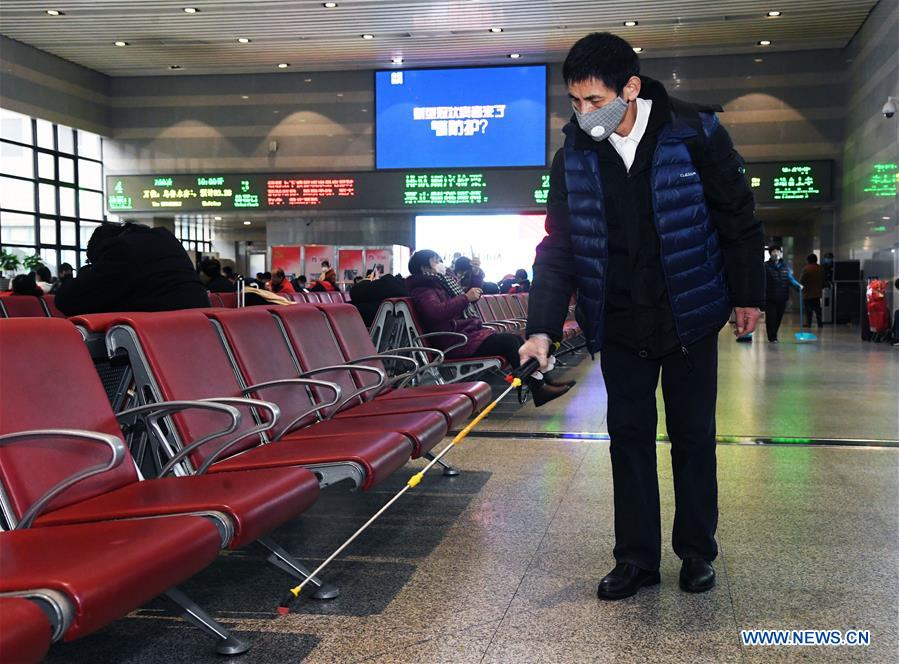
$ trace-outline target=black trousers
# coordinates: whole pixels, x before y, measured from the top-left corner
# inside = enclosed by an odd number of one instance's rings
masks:
[[[519,368],[520,360],[518,351],[523,342],[519,336],[508,333],[494,333],[485,339],[475,351],[475,357],[492,356],[500,356],[504,357],[513,369]]]
[[[680,558],[697,557],[712,561],[717,555],[716,533],[718,515],[715,440],[715,415],[717,391],[717,334],[688,347],[688,356],[679,351],[659,359],[642,359],[631,350],[613,346],[605,346],[601,353],[601,364],[608,397],[607,421],[611,442],[610,447],[614,490],[615,560],[649,570],[658,570],[661,556],[661,527],[656,455],[657,414],[656,391],[660,374],[668,434],[671,442],[671,455],[676,506],[673,528],[673,549]]]
[[[782,321],[786,305],[786,301],[781,302],[767,302],[765,307],[766,323],[766,328],[768,341],[773,341],[777,340],[778,331]]]
[[[804,315],[804,325],[807,327],[811,327],[812,321],[812,314],[816,313],[818,327],[823,327],[821,303],[821,298],[814,298],[812,299],[803,299]]]

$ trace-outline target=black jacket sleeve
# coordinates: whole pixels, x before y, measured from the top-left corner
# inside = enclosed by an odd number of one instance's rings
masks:
[[[575,288],[575,279],[570,238],[569,217],[564,171],[564,154],[560,149],[554,157],[550,177],[550,186],[547,205],[546,227],[547,235],[536,248],[536,257],[533,269],[534,278],[530,286],[526,335],[541,333],[546,334],[554,341],[561,341],[563,325],[567,316],[570,297]]]
[[[736,150],[726,129],[719,125],[708,141],[700,168],[705,196],[712,221],[718,232],[731,299],[734,307],[763,307],[765,303],[764,235],[761,222],[755,217],[753,194],[743,174],[743,160]]]

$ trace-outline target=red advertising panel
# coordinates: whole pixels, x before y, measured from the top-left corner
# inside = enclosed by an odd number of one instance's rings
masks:
[[[352,282],[356,276],[364,276],[363,250],[359,249],[339,249],[338,253],[339,257],[338,262],[338,267],[339,271],[338,278],[341,281]]]
[[[304,245],[305,259],[305,273],[310,281],[318,278],[322,269],[321,264],[323,261],[327,261],[333,269],[335,265],[335,248],[331,245]]]
[[[286,274],[300,274],[301,270],[301,248],[298,246],[273,246],[271,250],[271,263],[272,269],[282,268]]]
[[[377,269],[379,276],[392,271],[392,252],[390,249],[372,248],[367,248],[365,252],[366,261],[365,262],[366,271],[372,269]]]

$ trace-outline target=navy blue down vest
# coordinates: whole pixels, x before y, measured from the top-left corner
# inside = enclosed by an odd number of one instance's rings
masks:
[[[679,339],[684,347],[720,330],[728,319],[731,309],[717,233],[713,226],[706,203],[701,180],[691,157],[686,141],[697,136],[697,131],[676,116],[663,128],[659,135],[651,170],[654,219],[660,242],[662,266]],[[603,319],[608,257],[608,235],[598,158],[595,151],[574,148],[577,127],[570,125],[565,128],[566,136],[564,152],[572,249],[578,294],[578,317],[585,332],[589,350],[594,353],[601,349],[604,326]],[[706,137],[710,136],[718,125],[716,114],[703,112],[700,116]]]

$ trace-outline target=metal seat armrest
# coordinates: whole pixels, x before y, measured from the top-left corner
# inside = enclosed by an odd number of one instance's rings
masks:
[[[317,402],[313,401],[313,407],[295,417],[274,436],[274,441],[281,438],[309,416],[315,414],[320,414],[320,410],[336,405],[340,401],[341,390],[340,386],[333,382],[301,378],[291,378],[263,382],[248,387],[241,393],[246,394],[259,390],[293,384],[297,385],[322,387],[334,391],[334,398],[329,401]]]
[[[181,411],[194,409],[214,411],[226,414],[231,417],[231,422],[224,428],[203,436],[187,445],[170,458],[168,462],[160,471],[158,476],[163,477],[195,450],[201,446],[221,436],[229,435],[236,431],[242,419],[239,411],[231,405],[219,403],[214,399],[205,399],[201,400],[176,400],[143,405],[122,411],[115,416],[121,421],[134,416],[145,416],[151,430],[157,437],[161,443],[166,437],[158,422],[163,418]]]
[[[62,480],[48,490],[29,507],[15,525],[14,529],[25,529],[30,527],[35,519],[52,500],[75,484],[93,476],[109,471],[121,464],[127,454],[127,449],[121,438],[103,433],[77,429],[44,429],[11,433],[0,436],[0,446],[41,438],[79,438],[105,444],[110,448],[111,454],[110,460],[105,464],[95,465],[77,472]],[[13,514],[5,514],[11,525],[16,522]]]
[[[420,335],[418,335],[411,340],[414,342],[418,342],[423,339],[439,336],[444,336],[460,338],[461,340],[459,343],[450,345],[442,351],[446,355],[456,349],[464,347],[468,342],[468,336],[462,333],[454,332],[433,332]]]
[[[364,386],[358,389],[347,396],[337,405],[331,416],[332,417],[354,398],[373,390],[378,390],[385,385],[387,378],[386,374],[383,370],[368,366],[353,366],[353,361],[346,364],[321,367],[299,374],[303,377],[329,371],[343,370],[346,371],[360,371],[372,373],[376,373],[379,377],[378,383],[370,386]],[[396,356],[400,359],[414,362],[414,360],[400,356]],[[373,356],[369,358],[361,358],[360,361],[373,359],[377,356]]]
[[[205,474],[210,466],[216,461],[232,446],[242,440],[251,436],[258,436],[272,429],[277,423],[280,418],[280,409],[277,404],[263,400],[244,397],[221,397],[205,400],[229,405],[244,405],[251,408],[256,408],[268,411],[270,417],[269,421],[263,421],[245,431],[240,432],[220,445],[200,466],[194,474],[199,475]]]
[[[424,372],[439,366],[445,361],[445,352],[435,348],[426,346],[410,346],[406,347],[391,348],[389,353],[394,354],[401,352],[412,352],[431,353],[437,356],[436,358],[422,365],[417,364],[417,369],[396,376],[391,379],[391,383],[395,385],[404,386],[415,377]]]

